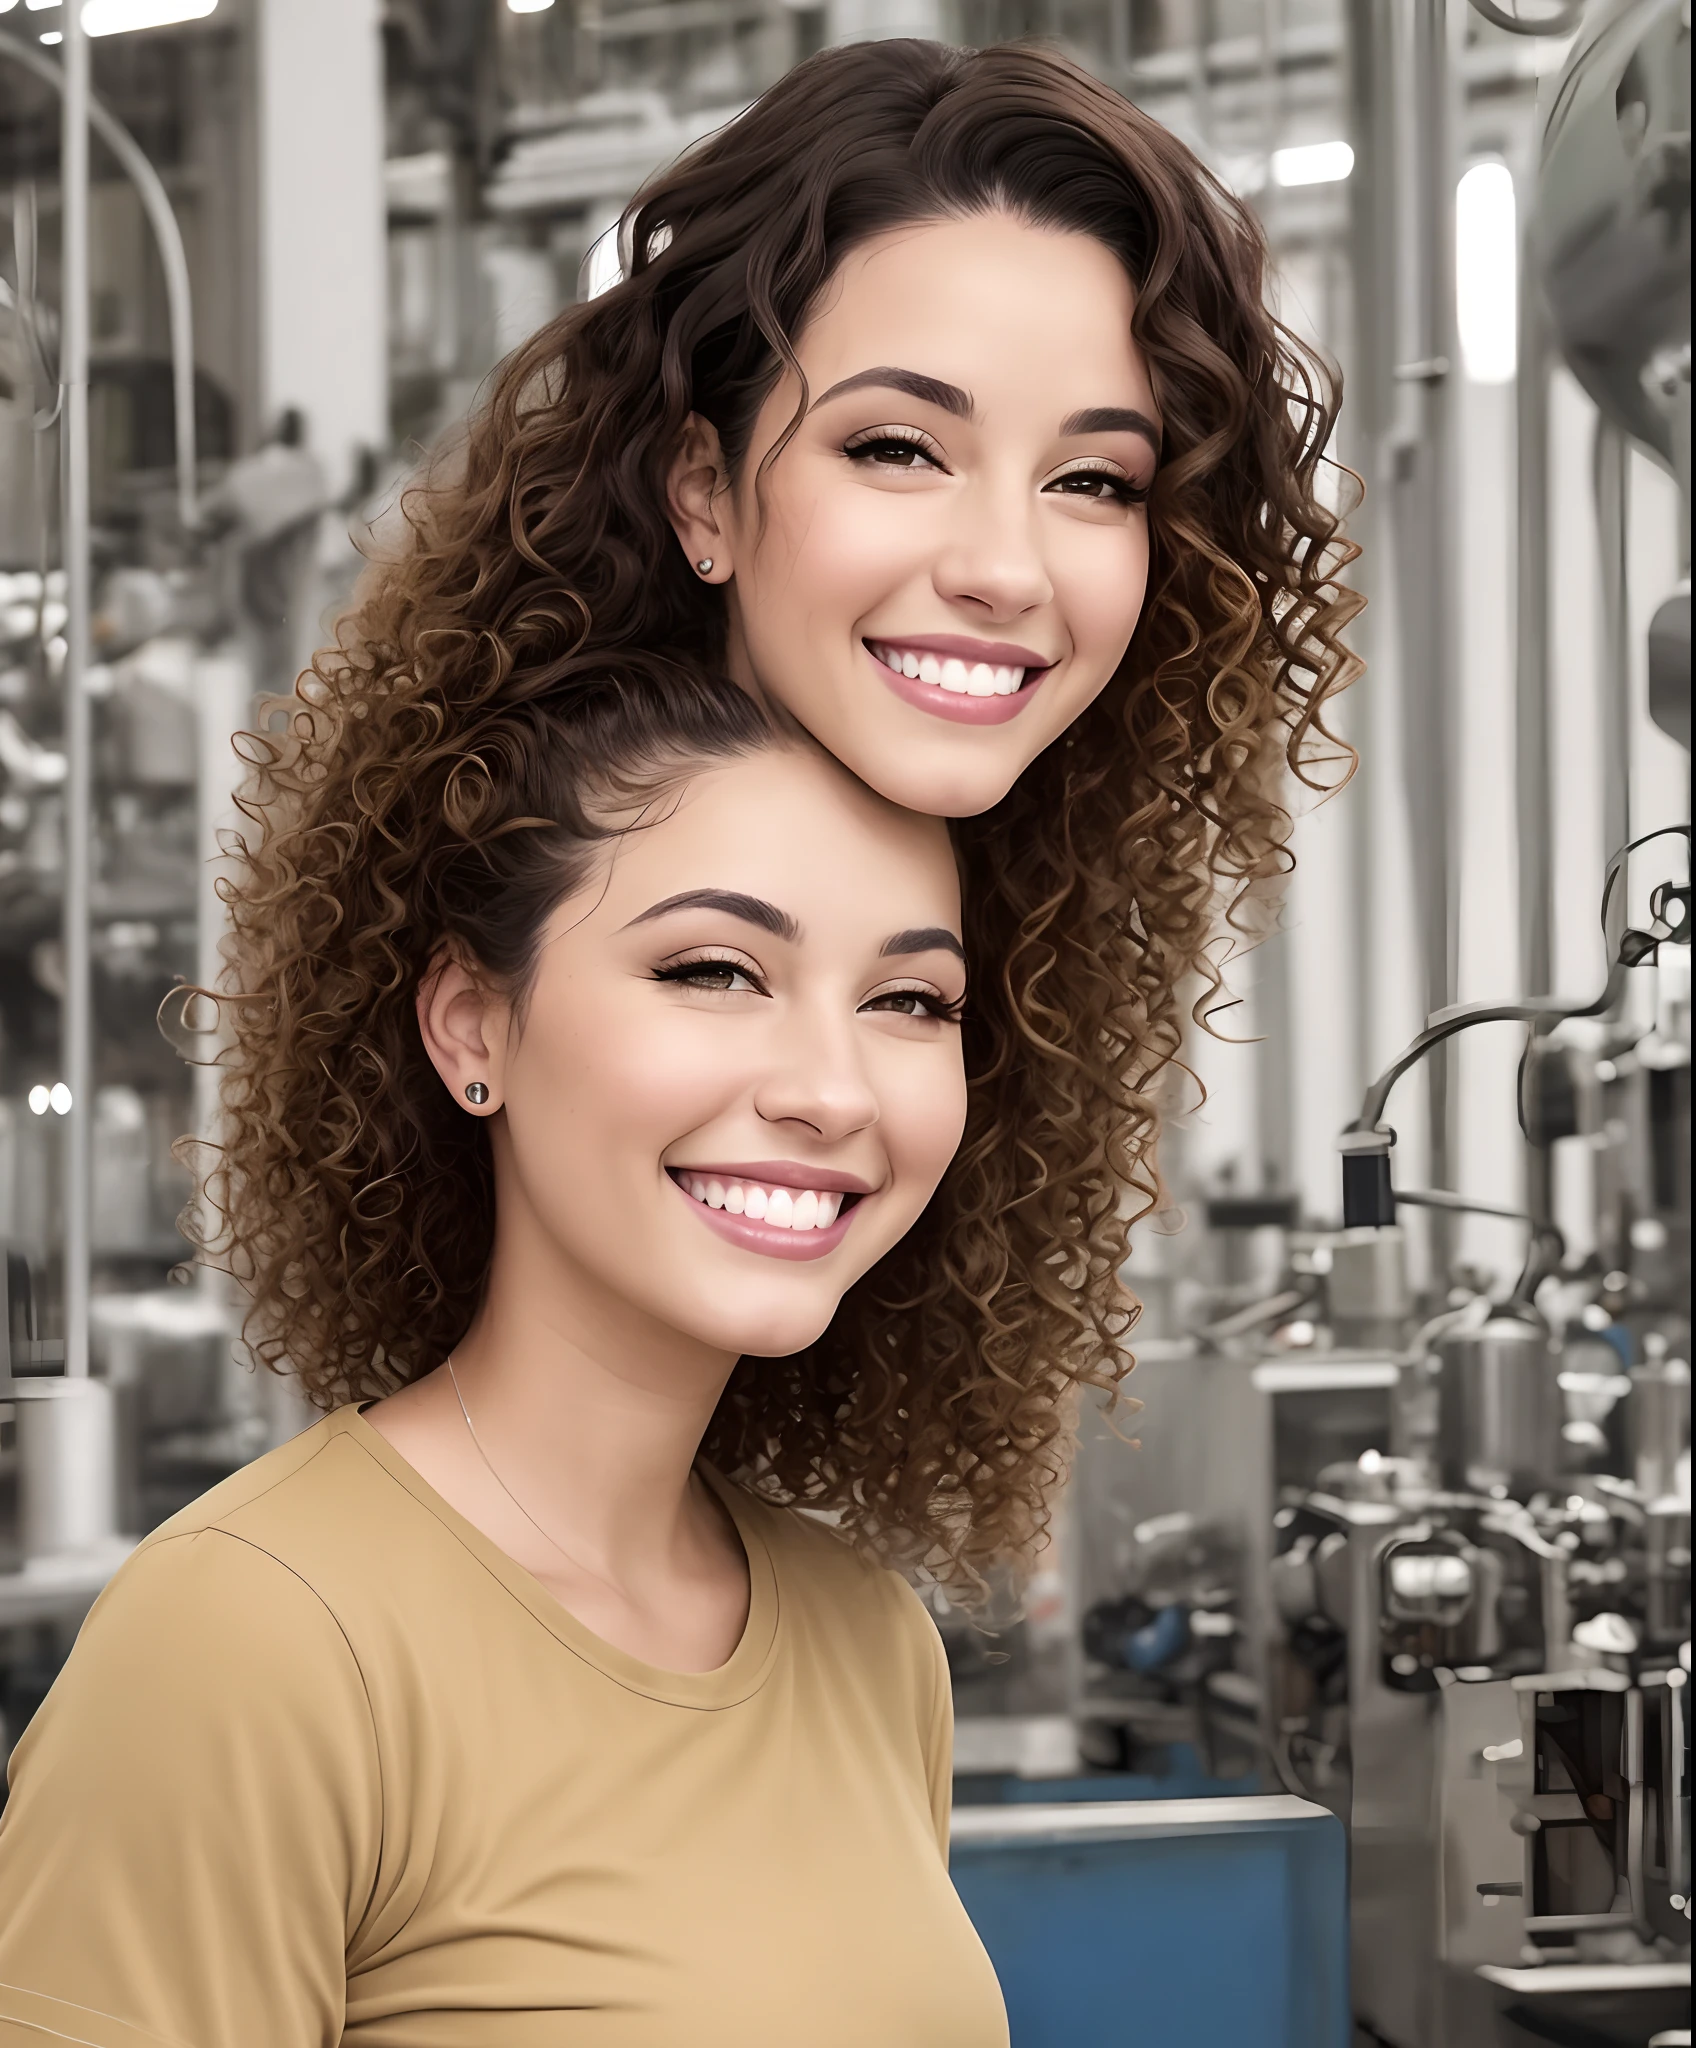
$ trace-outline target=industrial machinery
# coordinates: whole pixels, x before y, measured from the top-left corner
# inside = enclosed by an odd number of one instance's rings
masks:
[[[1529,641],[1520,745],[1546,749],[1521,785],[1521,916],[1544,935],[1523,951],[1523,1000],[1444,1006],[1376,1081],[1341,1141],[1341,1228],[1304,1228],[1294,1197],[1217,1191],[1198,1218],[1202,1254],[1154,1341],[1138,1341],[1135,1387],[1161,1455],[1130,1472],[1121,1437],[1139,1425],[1085,1418],[1054,1578],[1083,1654],[1048,1659],[1046,1712],[1065,1705],[1082,1762],[1136,1792],[1275,1790],[1328,1806],[1349,1827],[1352,2003],[1360,2038],[1402,2048],[1687,2041],[1690,1964],[1690,832],[1682,817],[1645,819],[1629,844],[1630,764],[1622,491],[1627,436],[1674,476],[1680,490],[1679,585],[1650,595],[1647,704],[1662,733],[1689,750],[1689,10],[1668,0],[1620,0],[1590,9],[1548,103],[1529,252],[1551,334],[1598,410],[1596,521],[1603,554],[1602,809],[1617,852],[1599,876],[1607,981],[1586,998],[1546,995],[1553,880],[1545,697]],[[1522,1136],[1524,1206],[1474,1200],[1462,1188],[1398,1186],[1391,1092],[1463,1033],[1491,1022],[1523,1030],[1517,1089],[1497,1105]],[[1525,1250],[1518,1272],[1496,1279],[1451,1258],[1441,1223],[1473,1211],[1518,1224]],[[1584,1250],[1568,1251],[1556,1202],[1556,1158],[1583,1160]],[[1030,1644],[1009,1650],[1003,1712],[1035,1711]],[[1409,1255],[1408,1212],[1437,1219],[1423,1264]]]

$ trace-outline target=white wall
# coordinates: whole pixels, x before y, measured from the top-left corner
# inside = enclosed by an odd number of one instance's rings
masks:
[[[350,482],[359,447],[385,448],[388,437],[383,82],[378,0],[256,0],[254,68],[257,101],[260,372],[265,427],[290,405],[305,415],[308,444],[323,462],[338,496]]]

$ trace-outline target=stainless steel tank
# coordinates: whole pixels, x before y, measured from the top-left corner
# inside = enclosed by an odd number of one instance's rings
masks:
[[[1442,1484],[1451,1489],[1485,1494],[1501,1487],[1519,1499],[1558,1483],[1561,1404],[1557,1376],[1558,1362],[1548,1332],[1539,1322],[1498,1314],[1475,1332],[1451,1334],[1438,1342],[1439,1455]]]

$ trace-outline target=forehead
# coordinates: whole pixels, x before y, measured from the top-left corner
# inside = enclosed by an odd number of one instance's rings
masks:
[[[959,885],[946,824],[890,805],[812,747],[785,745],[704,771],[661,799],[617,842],[590,925],[614,931],[665,897],[695,888],[722,888],[765,898],[793,916],[806,934],[879,944],[895,930],[923,923],[959,927]]]
[[[1095,405],[1123,405],[1154,412],[1149,370],[1130,333],[1135,289],[1118,256],[1091,236],[1045,229],[999,213],[914,225],[872,239],[850,251],[800,338],[797,351],[815,393],[867,366],[894,363],[957,383],[973,393],[982,412],[1017,395],[1060,415]]]

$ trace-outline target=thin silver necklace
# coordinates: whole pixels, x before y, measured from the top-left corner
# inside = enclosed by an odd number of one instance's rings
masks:
[[[445,1361],[453,1389],[470,1437],[491,1477],[516,1509],[548,1544],[577,1571],[593,1579],[615,1593],[620,1590],[611,1581],[583,1564],[541,1525],[512,1491],[494,1466],[474,1427],[457,1379],[453,1358],[451,1354]]]

